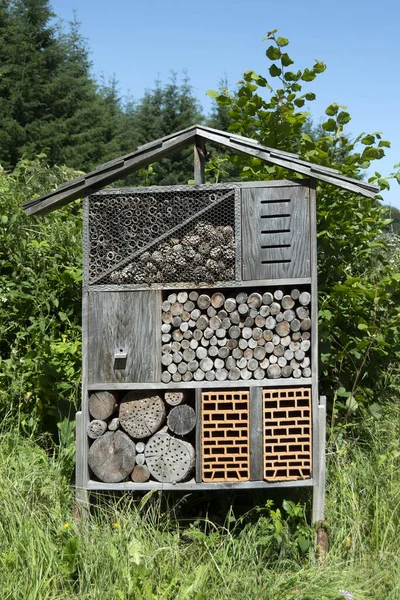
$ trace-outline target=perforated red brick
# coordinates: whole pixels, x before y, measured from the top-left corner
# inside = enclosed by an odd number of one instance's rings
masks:
[[[250,396],[249,391],[215,391],[202,393],[202,481],[222,482],[245,481],[250,479],[250,449],[249,408]]]
[[[264,478],[268,481],[276,481],[306,479],[311,477],[312,471],[312,417],[311,388],[305,388],[263,389],[264,428]]]

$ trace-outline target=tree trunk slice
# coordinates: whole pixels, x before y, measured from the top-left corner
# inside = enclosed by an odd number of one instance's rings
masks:
[[[125,395],[120,405],[119,416],[121,426],[132,438],[140,439],[148,437],[157,431],[164,423],[166,414],[165,409],[165,405],[160,396],[143,397],[143,392],[130,391]],[[177,368],[174,364],[168,367],[169,370],[174,365],[176,373]]]
[[[117,405],[116,398],[112,393],[105,391],[99,391],[91,394],[88,401],[89,411],[92,417],[97,420],[106,420],[112,415],[115,410]]]
[[[261,306],[262,302],[262,296],[258,293],[255,292],[250,294],[247,300],[247,304],[250,308],[257,309]]]
[[[270,305],[270,314],[273,316],[275,316],[279,314],[281,309],[280,303],[274,302]]]
[[[305,291],[300,294],[299,299],[300,304],[301,304],[304,306],[308,305],[310,303],[311,297],[310,293]]]
[[[106,483],[115,483],[124,480],[132,471],[135,465],[136,450],[134,442],[124,433],[119,430],[115,432],[108,431],[102,436],[94,441],[88,452],[88,462],[89,466],[97,478]]]
[[[281,375],[281,369],[278,364],[270,364],[270,365],[267,370],[267,374],[269,378],[276,379],[280,377]]]
[[[177,391],[175,392],[166,392],[164,396],[164,399],[167,404],[171,406],[176,406],[184,402],[185,400],[185,394],[186,393]]]
[[[237,304],[235,299],[231,298],[227,298],[224,304],[224,309],[225,307],[226,312],[231,313],[235,311],[237,307]]]
[[[143,453],[146,445],[144,442],[137,442],[136,445],[136,452],[139,453]]]
[[[185,403],[184,405],[177,406],[171,410],[168,416],[167,421],[168,426],[171,431],[177,435],[182,436],[187,434],[193,430],[196,424],[196,415],[194,409]]]
[[[109,424],[108,425],[108,429],[111,431],[116,431],[118,428],[119,430],[120,423],[118,418],[113,418]]]
[[[147,465],[136,465],[133,470],[131,476],[132,481],[136,483],[143,483],[147,482],[150,478],[150,471]]]
[[[136,464],[139,465],[144,465],[145,463],[145,457],[143,453],[139,453],[141,454],[136,454]]]
[[[107,428],[107,424],[104,420],[95,419],[90,422],[87,427],[87,433],[88,437],[92,439],[96,439],[103,435],[106,432]]]
[[[237,304],[243,304],[247,302],[248,296],[246,292],[239,292],[236,296],[236,300]]]
[[[292,309],[294,307],[295,303],[294,299],[289,295],[284,295],[281,300],[281,304],[284,310]]]
[[[147,465],[151,474],[157,481],[169,483],[174,483],[186,479],[192,470],[195,462],[195,452],[193,446],[187,442],[172,437],[167,433],[156,433],[148,442],[145,449],[145,456]]]
[[[212,295],[211,300],[211,305],[216,309],[222,308],[224,304],[225,300],[225,296],[221,293],[217,292]]]
[[[210,306],[211,300],[209,296],[205,294],[201,294],[203,295],[198,296],[197,303],[197,305],[200,309],[205,310]]]

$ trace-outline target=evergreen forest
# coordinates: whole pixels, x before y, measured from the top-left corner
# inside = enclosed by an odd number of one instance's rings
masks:
[[[388,175],[380,172],[379,163],[390,143],[378,133],[348,134],[352,115],[333,100],[320,123],[313,122],[308,113],[314,99],[313,82],[327,68],[322,60],[301,68],[290,54],[289,41],[274,30],[265,35],[265,72],[245,71],[232,91],[225,81],[209,83],[213,109],[206,115],[190,84],[190,73],[173,73],[167,82],[157,80],[141,99],[122,98],[117,80],[95,81],[89,51],[77,21],[61,26],[48,0],[0,0],[0,578],[3,600],[174,600],[255,599],[322,600],[400,600],[400,393],[400,290],[399,211],[385,207],[379,194],[375,199],[363,198],[324,183],[318,184],[318,219],[320,391],[328,400],[326,522],[322,525],[329,546],[315,549],[315,526],[310,521],[309,495],[252,493],[92,495],[91,515],[82,520],[74,503],[75,413],[80,407],[81,356],[82,208],[79,200],[45,217],[28,218],[22,209],[23,202],[46,193],[78,175],[154,140],[199,122],[255,139],[267,146],[295,153],[314,163],[339,170],[344,175],[377,184],[382,191],[400,183],[399,164]],[[252,157],[224,152],[210,145],[206,166],[206,182],[289,179],[294,173]],[[193,154],[188,149],[127,177],[126,185],[188,184],[193,178]]]

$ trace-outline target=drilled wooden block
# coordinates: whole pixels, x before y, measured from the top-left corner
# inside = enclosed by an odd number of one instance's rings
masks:
[[[202,393],[202,480],[206,482],[222,482],[245,481],[250,480],[250,447],[249,410],[250,396],[249,391],[215,391]]]
[[[289,388],[263,389],[264,441],[264,478],[268,481],[285,481],[311,478],[312,470],[312,415],[311,387]]]

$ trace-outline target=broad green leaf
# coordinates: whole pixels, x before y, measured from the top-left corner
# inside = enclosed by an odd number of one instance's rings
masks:
[[[271,60],[276,60],[280,58],[281,57],[281,53],[280,49],[272,45],[266,50],[266,53],[267,57]]]
[[[347,124],[351,119],[351,117],[349,113],[344,111],[342,111],[338,114],[337,119],[338,123],[341,125]]]
[[[287,38],[279,37],[276,40],[276,42],[279,47],[283,47],[288,45],[289,44],[289,40]]]
[[[289,65],[294,64],[294,62],[289,56],[287,53],[283,53],[281,57],[281,61],[283,66],[286,67],[291,66]]]
[[[358,329],[361,330],[366,330],[368,329],[368,325],[366,323],[360,322],[358,325]]]
[[[280,68],[279,68],[274,64],[272,64],[269,69],[269,72],[272,77],[276,77],[281,75],[282,72]]]
[[[314,93],[308,92],[310,93],[306,93],[305,96],[306,100],[311,101],[315,100],[316,98],[316,94]]]
[[[214,90],[208,90],[206,93],[210,98],[217,99],[220,94],[218,91]]]
[[[301,78],[303,81],[310,82],[314,80],[316,76],[314,72],[306,68],[303,72]]]
[[[326,131],[336,131],[337,125],[335,119],[331,119],[333,118],[329,119],[326,122],[322,123],[322,128]]]
[[[350,392],[346,391],[344,387],[339,387],[337,391],[337,395],[341,397],[345,397],[347,398],[350,394]]]
[[[295,105],[300,108],[300,107],[304,106],[305,102],[306,101],[302,98],[297,98],[294,102]]]
[[[339,105],[335,103],[330,104],[325,111],[325,115],[326,114],[329,116],[335,116],[337,113],[339,109]]]
[[[354,397],[355,396],[350,395],[347,400],[346,403],[346,407],[349,411],[350,412],[355,412],[358,408],[358,404]]]
[[[374,403],[370,405],[369,404],[368,409],[369,411],[374,418],[379,419],[383,416],[383,410],[382,406],[376,403]]]
[[[371,135],[367,135],[361,139],[361,143],[365,145],[369,145],[374,143],[375,142],[375,138],[374,135],[369,134]]]
[[[321,73],[325,71],[326,69],[326,65],[325,63],[320,61],[316,61],[313,68],[316,73]]]

